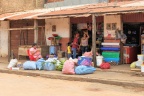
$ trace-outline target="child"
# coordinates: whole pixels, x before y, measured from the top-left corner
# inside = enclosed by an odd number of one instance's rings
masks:
[[[67,53],[69,55],[67,55],[69,59],[71,56],[71,46],[69,45],[71,45],[70,41],[67,45]]]

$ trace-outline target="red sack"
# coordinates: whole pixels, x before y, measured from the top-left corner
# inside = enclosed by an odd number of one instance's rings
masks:
[[[103,62],[100,66],[101,69],[110,69],[110,64],[105,62]]]

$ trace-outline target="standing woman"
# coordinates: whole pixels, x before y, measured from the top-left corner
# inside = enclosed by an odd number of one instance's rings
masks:
[[[72,43],[72,47],[73,57],[74,60],[76,57],[76,52],[79,47],[78,41],[79,37],[79,33],[76,33],[76,34]]]
[[[82,54],[88,51],[88,41],[89,37],[88,32],[84,32],[83,37],[81,39],[81,43],[80,43]]]

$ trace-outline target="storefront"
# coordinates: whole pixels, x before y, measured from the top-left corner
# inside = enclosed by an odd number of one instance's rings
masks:
[[[126,35],[126,42],[118,45],[120,45],[120,50],[119,55],[120,53],[120,59],[122,64],[130,64],[138,59],[137,56],[139,54],[143,54],[143,37],[144,23],[144,14],[142,13],[126,13],[128,14],[118,15],[108,15],[104,16],[104,43],[109,43],[109,44],[113,42],[117,43],[119,42],[116,36],[116,29],[118,29]],[[115,45],[110,45],[113,46]],[[114,25],[115,23],[115,27]]]
[[[124,60],[124,63],[129,64],[135,61],[137,61],[138,58],[137,57],[138,54],[143,54],[143,46],[142,41],[143,37],[143,33],[144,27],[143,29],[144,23],[144,13],[133,13],[129,14],[126,14],[122,15],[123,29],[124,34],[126,34],[127,38],[125,45],[124,43],[124,48],[123,53],[124,51],[124,58],[126,58],[122,60]],[[127,57],[128,55],[129,57],[129,58]]]

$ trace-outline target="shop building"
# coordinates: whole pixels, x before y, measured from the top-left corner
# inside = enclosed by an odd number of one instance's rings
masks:
[[[37,24],[34,23],[36,19],[42,19],[38,21],[42,22],[40,21],[44,22],[40,24],[45,27],[46,45],[50,45],[51,44],[50,41],[47,40],[47,38],[53,34],[53,33],[62,36],[62,38],[60,42],[62,43],[62,50],[64,51],[66,47],[66,43],[70,41],[72,37],[72,26],[75,25],[73,26],[80,24],[85,23],[88,25],[92,25],[92,44],[94,51],[93,51],[95,54],[97,46],[95,46],[96,44],[96,42],[99,36],[98,32],[102,33],[103,35],[103,40],[100,42],[105,42],[105,40],[109,41],[110,43],[115,42],[115,43],[120,42],[120,40],[116,40],[115,35],[115,30],[118,28],[123,31],[127,32],[128,29],[125,29],[125,26],[129,26],[130,22],[132,24],[139,25],[141,30],[144,28],[142,28],[143,16],[143,12],[144,6],[142,5],[144,2],[141,0],[137,1],[139,2],[131,1],[123,2],[119,2],[116,6],[115,3],[107,3],[93,4],[89,5],[79,6],[72,8],[62,9],[58,11],[57,12],[55,8],[54,11],[44,11],[33,13],[33,16],[28,16],[22,15],[25,17],[23,17],[19,14],[16,15],[20,18],[15,19],[9,18],[14,16],[11,15],[13,14],[9,14],[12,16],[2,17],[5,18],[0,20],[17,20],[28,19],[33,23],[27,24],[31,26],[35,26],[35,27],[32,27],[34,32],[32,37],[34,36],[33,40],[28,42],[34,42],[38,40],[37,36],[35,33],[36,29],[35,31],[36,25],[37,26],[42,26],[37,23]],[[54,32],[52,32],[52,26],[55,25],[56,27],[56,31]],[[138,44],[141,44],[141,39],[136,39],[139,41]],[[123,55],[124,54],[120,55],[121,60],[123,60]],[[123,47],[120,47],[121,50],[120,53],[121,54],[123,50]],[[98,25],[99,25],[103,26],[99,29]],[[138,33],[139,37],[141,34],[137,32],[135,32]],[[31,19],[35,19],[34,21],[31,21]],[[132,41],[131,44],[134,44]],[[0,22],[4,22],[6,21],[2,21]],[[11,22],[15,22],[17,21],[13,21]],[[135,54],[139,54],[139,51],[138,53]],[[135,18],[132,17],[136,16],[135,17]],[[139,19],[136,18],[140,17],[139,18]],[[7,21],[5,22],[10,22],[8,21]],[[135,29],[138,30],[138,29],[139,28]],[[140,18],[141,16],[141,20]],[[108,35],[108,39],[107,37]]]

